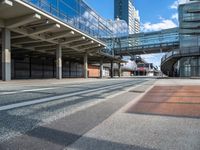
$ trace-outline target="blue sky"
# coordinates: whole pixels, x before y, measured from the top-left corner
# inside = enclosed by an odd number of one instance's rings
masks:
[[[183,3],[187,0],[134,0],[135,7],[139,10],[140,14],[142,29],[144,32],[153,31],[159,30],[167,28],[172,28],[178,26],[178,22],[177,7],[178,3]],[[109,19],[113,19],[114,13],[114,0],[85,0],[85,2],[91,6],[98,13],[103,17]],[[162,56],[161,54],[156,54],[154,55],[143,55],[142,57],[146,59],[149,62],[153,62],[155,65],[160,66],[160,60]]]
[[[150,21],[151,22],[156,22],[161,15],[164,18],[170,18],[172,13],[176,12],[176,10],[175,9],[171,9],[170,7],[174,2],[176,0],[134,0],[134,3],[136,7],[140,12],[140,14],[142,22]],[[114,9],[114,0],[85,0],[90,6],[96,10],[99,14],[108,19],[113,19]]]

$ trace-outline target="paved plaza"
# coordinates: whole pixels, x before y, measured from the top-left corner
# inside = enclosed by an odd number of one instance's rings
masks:
[[[7,90],[1,87],[0,98],[0,149],[3,150],[55,150],[59,149],[68,150],[160,150],[196,150],[200,149],[200,128],[199,99],[200,81],[195,79],[166,79],[144,78],[118,78],[114,79],[91,79],[85,80],[75,79],[59,81],[55,80],[35,80],[13,81],[2,84]]]

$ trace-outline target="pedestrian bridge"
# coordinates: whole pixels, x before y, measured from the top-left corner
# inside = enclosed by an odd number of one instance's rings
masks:
[[[153,32],[142,33],[134,34],[118,38],[115,38],[115,41],[113,45],[113,49],[116,55],[130,55],[147,54],[151,53],[168,52],[173,49],[175,49],[179,47],[179,28],[171,28],[173,29],[169,29]]]

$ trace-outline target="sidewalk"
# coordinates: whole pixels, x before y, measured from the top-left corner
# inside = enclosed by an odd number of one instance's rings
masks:
[[[102,123],[85,134],[74,143],[66,148],[68,150],[116,150],[177,150],[200,150],[200,80],[172,79],[163,79],[156,82],[153,89],[143,94],[147,94],[145,98],[141,96],[135,99]],[[138,104],[143,102],[146,99],[146,104],[139,107]],[[160,94],[159,98],[155,99],[158,95],[154,94]],[[173,106],[178,104],[178,106]]]

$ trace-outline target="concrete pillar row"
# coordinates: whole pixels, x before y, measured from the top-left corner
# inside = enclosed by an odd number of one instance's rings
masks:
[[[58,79],[62,79],[62,48],[60,44],[58,46],[57,44],[56,53],[56,78]]]
[[[100,63],[100,78],[103,78],[103,60],[101,60]]]
[[[87,79],[88,77],[88,54],[86,52],[84,55],[84,78]]]
[[[2,31],[2,79],[3,81],[7,81],[11,80],[11,35],[10,30],[9,30],[5,28],[3,28]]]

